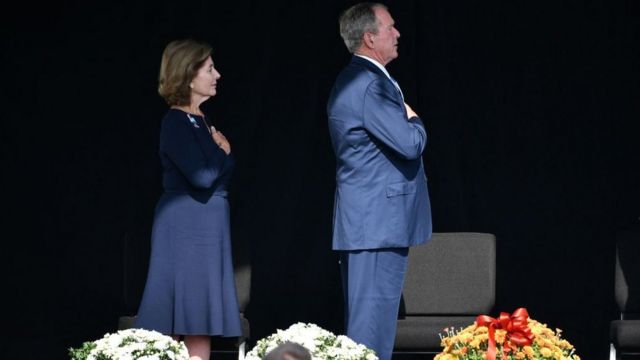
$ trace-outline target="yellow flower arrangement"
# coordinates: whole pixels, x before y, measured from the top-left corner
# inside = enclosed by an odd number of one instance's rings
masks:
[[[508,360],[580,360],[579,356],[575,354],[575,349],[568,341],[561,338],[561,330],[557,328],[555,332],[543,324],[528,317],[527,309],[521,308],[516,310],[513,314],[503,313],[496,319],[483,315],[477,317],[474,324],[458,331],[451,328],[444,329],[445,335],[440,335],[443,351],[435,356],[434,360],[493,360],[497,359]]]

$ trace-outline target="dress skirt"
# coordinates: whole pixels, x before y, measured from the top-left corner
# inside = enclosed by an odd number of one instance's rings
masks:
[[[238,336],[242,334],[232,260],[229,224],[229,207],[226,197],[207,195],[200,196],[184,193],[165,193],[160,199],[156,208],[153,228],[150,261],[146,285],[136,320],[136,327],[155,330],[164,334],[187,335]]]

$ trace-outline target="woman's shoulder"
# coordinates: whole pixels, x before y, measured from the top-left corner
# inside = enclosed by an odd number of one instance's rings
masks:
[[[170,119],[172,120],[177,119],[187,119],[187,113],[179,109],[173,108],[169,108],[166,112],[163,118],[163,120]]]
[[[185,126],[190,123],[189,114],[181,110],[173,108],[169,108],[165,114],[162,120],[163,126]]]
[[[189,131],[190,126],[191,127],[195,125],[188,118],[187,114],[177,109],[169,109],[165,114],[161,122],[161,130],[164,136],[169,136],[178,134],[182,134]]]

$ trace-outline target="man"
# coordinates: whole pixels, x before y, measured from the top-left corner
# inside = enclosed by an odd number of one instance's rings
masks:
[[[348,337],[375,350],[381,360],[391,359],[396,330],[398,310],[407,263],[408,247],[427,242],[431,235],[431,214],[426,181],[421,157],[427,138],[423,123],[414,111],[405,103],[400,88],[383,67],[398,56],[397,49],[399,34],[386,7],[382,4],[362,3],[347,9],[340,17],[340,33],[349,51],[354,54],[349,65],[338,75],[327,105],[329,130],[337,160],[337,166],[333,229],[333,249],[339,251],[345,298],[345,320]]]
[[[308,349],[301,345],[296,343],[287,341],[279,345],[264,356],[262,360],[311,360],[312,358],[310,353]]]

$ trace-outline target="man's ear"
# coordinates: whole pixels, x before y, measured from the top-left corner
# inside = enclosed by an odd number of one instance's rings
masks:
[[[370,33],[366,32],[364,35],[364,41],[365,45],[369,48],[374,48],[374,44],[375,34]]]

